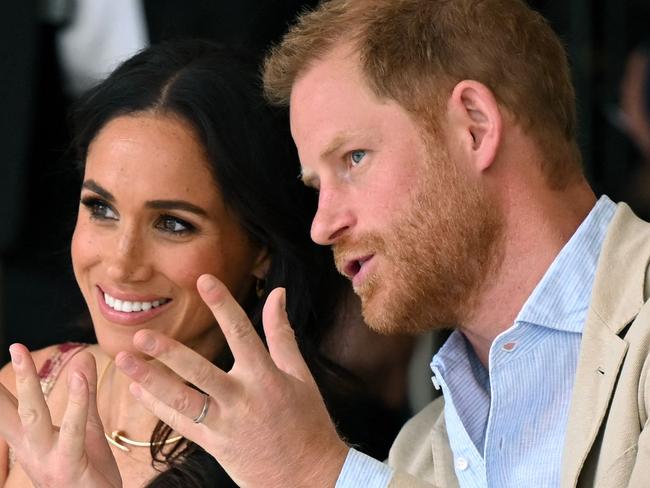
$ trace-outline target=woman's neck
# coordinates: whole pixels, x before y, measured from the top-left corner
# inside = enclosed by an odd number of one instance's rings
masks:
[[[133,440],[145,442],[149,442],[158,420],[133,397],[129,390],[130,379],[119,371],[115,366],[113,359],[105,353],[97,346],[94,352],[97,362],[98,385],[97,392],[97,406],[105,431],[109,436],[116,431]],[[149,457],[149,448],[131,448],[131,452],[142,451]]]

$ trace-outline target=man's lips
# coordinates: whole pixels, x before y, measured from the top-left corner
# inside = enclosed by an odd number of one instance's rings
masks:
[[[350,260],[346,260],[344,265],[342,269],[345,276],[354,281],[355,277],[360,273],[366,263],[372,259],[374,255],[371,254],[363,256]]]

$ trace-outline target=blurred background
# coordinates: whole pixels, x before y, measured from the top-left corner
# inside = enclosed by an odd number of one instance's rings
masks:
[[[87,333],[81,326],[84,308],[72,274],[69,258],[69,241],[76,214],[79,178],[67,149],[69,139],[66,112],[73,99],[115,67],[117,63],[149,43],[177,37],[203,37],[248,47],[258,56],[279,37],[297,13],[317,1],[272,0],[23,0],[4,3],[0,22],[0,137],[3,154],[0,163],[0,360],[7,361],[7,345],[18,340],[32,349],[69,339],[83,340]],[[578,99],[581,143],[586,173],[598,194],[606,193],[614,199],[629,201],[639,214],[650,218],[650,89],[648,61],[650,54],[650,0],[531,0],[531,5],[543,13],[563,39],[570,56]]]

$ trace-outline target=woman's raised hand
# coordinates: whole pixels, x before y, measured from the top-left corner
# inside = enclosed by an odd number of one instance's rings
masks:
[[[17,398],[0,385],[0,434],[13,449],[17,460],[35,485],[39,487],[53,487],[74,486],[111,488],[123,486],[115,459],[105,438],[96,403],[96,391],[97,375],[94,357],[89,352],[83,351],[74,356],[67,368],[68,400],[60,428],[54,425],[42,392],[36,369],[30,353],[23,345],[15,344],[10,347],[13,369],[15,373]]]
[[[263,322],[269,350],[264,345],[244,312],[222,283],[213,277],[204,275],[198,281],[199,291],[220,325],[235,360],[233,368],[228,372],[222,371],[196,352],[157,332],[143,330],[134,335],[134,344],[138,349],[157,359],[184,379],[202,390],[204,394],[186,385],[181,379],[130,354],[121,352],[116,357],[117,366],[134,380],[131,390],[144,406],[175,430],[196,443],[212,454],[239,486],[272,488],[299,487],[333,487],[349,449],[339,437],[329,416],[316,384],[299,350],[285,311],[285,290],[277,289],[270,294],[263,311]]]

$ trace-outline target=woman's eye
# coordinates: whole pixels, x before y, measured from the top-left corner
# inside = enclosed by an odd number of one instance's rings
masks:
[[[366,151],[362,150],[353,150],[355,151],[351,151],[349,155],[352,165],[355,166],[361,163],[362,159],[366,156]]]
[[[189,233],[195,230],[195,227],[188,223],[178,218],[170,216],[161,216],[156,225],[157,228],[165,232],[176,235],[184,235]]]
[[[91,218],[101,220],[117,220],[118,216],[108,203],[100,199],[94,198],[87,198],[83,199],[81,203],[88,209],[91,215]]]

